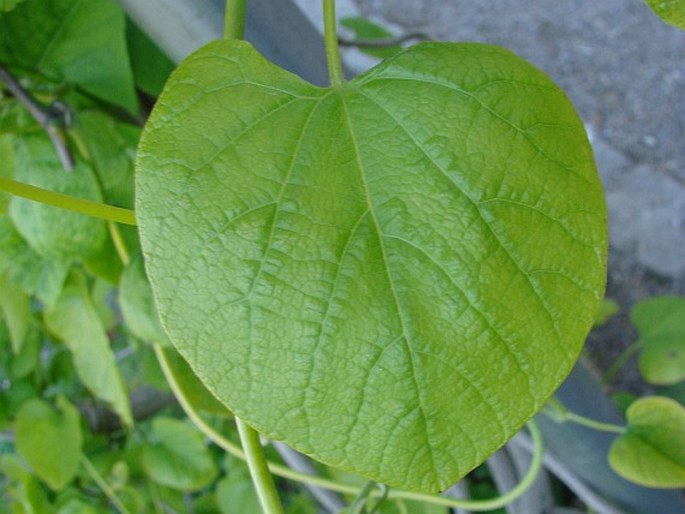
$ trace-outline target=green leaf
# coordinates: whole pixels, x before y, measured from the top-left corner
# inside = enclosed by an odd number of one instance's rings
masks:
[[[153,431],[159,443],[146,446],[143,451],[143,464],[146,471],[151,478],[160,484],[183,491],[193,491],[201,489],[209,485],[217,475],[217,468],[206,445],[201,434],[183,422],[172,418],[156,417],[152,423]]]
[[[259,502],[255,489],[248,472],[245,466],[241,463],[236,463],[230,467],[227,474],[217,483],[216,490],[216,501],[221,514],[230,514],[260,512],[261,508]]]
[[[57,410],[43,400],[35,399],[27,401],[18,413],[15,425],[16,446],[18,451],[27,461],[37,476],[46,482],[53,490],[59,490],[69,483],[76,475],[81,457],[82,437],[79,411],[63,397],[58,397],[57,402]]]
[[[340,19],[340,25],[353,31],[357,39],[362,40],[381,40],[394,37],[394,34],[381,26],[364,17],[348,17]],[[359,47],[361,51],[367,54],[381,59],[391,57],[402,50],[402,45],[392,45],[387,47],[375,48],[371,48]]]
[[[76,498],[72,498],[63,505],[59,509],[56,514],[101,514],[104,510],[99,510],[94,506],[82,500]]]
[[[10,204],[10,215],[17,229],[35,251],[44,257],[63,260],[97,253],[105,242],[107,236],[105,223],[98,219],[26,199],[13,197]],[[78,197],[101,202],[102,198],[96,178],[89,166],[82,162],[77,163],[75,169],[69,173],[64,171],[54,149],[46,135],[33,135],[15,139],[16,155],[16,180],[53,191]]]
[[[48,308],[52,307],[60,294],[70,266],[69,260],[43,258],[37,254],[26,242],[16,230],[9,216],[0,215],[0,273],[7,273],[7,277],[20,285],[26,294],[35,295]]]
[[[628,480],[650,487],[665,488],[685,488],[685,408],[673,400],[661,397],[644,397],[632,403],[627,412],[628,427],[626,433],[619,436],[610,447],[609,463],[616,472]]]
[[[79,135],[82,140],[102,188],[103,200],[109,204],[125,208],[133,208],[133,164],[135,157],[135,151],[140,134],[140,128],[135,126],[115,121],[112,117],[100,111],[92,111],[79,112],[74,129]]]
[[[125,18],[123,12],[113,0],[26,0],[13,11],[0,17],[0,62],[35,71],[54,81],[66,81],[103,100],[122,107],[130,112],[136,112],[138,107],[125,39]]]
[[[31,374],[40,363],[41,337],[41,332],[33,322],[28,329],[19,353],[8,352],[6,365],[8,377],[12,384],[12,389],[18,380],[24,378]]]
[[[685,379],[685,297],[673,297],[665,296],[644,300],[635,305],[631,313],[631,320],[637,329],[641,339],[643,347],[639,360],[639,369],[645,380],[651,383],[663,385],[673,384]]]
[[[649,6],[663,21],[679,28],[685,30],[685,0],[645,0]]]
[[[72,353],[76,370],[83,384],[96,396],[109,403],[125,425],[132,425],[132,419],[128,396],[112,352],[107,335],[90,297],[84,278],[81,274],[73,273],[68,280],[62,293],[53,309],[45,313],[45,322],[49,329],[66,344]]]
[[[17,510],[12,511],[13,514],[17,513],[24,514],[47,514],[52,512],[46,493],[39,482],[24,468],[18,456],[11,454],[0,455],[0,476],[5,476],[10,479],[4,491],[6,497],[13,499]]]
[[[601,303],[598,311],[595,316],[594,326],[596,327],[600,326],[604,324],[611,318],[619,312],[620,308],[617,302],[613,299],[605,298]]]
[[[128,20],[127,27],[127,39],[132,68],[137,88],[154,97],[159,96],[166,81],[174,68],[174,64],[135,24]]]
[[[0,13],[3,12],[7,12],[12,11],[17,5],[26,0],[0,0]]]
[[[33,320],[31,311],[30,298],[19,286],[9,280],[4,275],[0,274],[0,314],[3,314],[8,326],[11,338],[13,353],[19,354],[29,332]]]
[[[33,382],[33,377],[19,380],[15,378],[12,382],[10,389],[0,391],[0,427],[5,428],[5,424],[8,420],[13,419],[15,415],[27,400],[36,397],[38,393]]]
[[[504,49],[480,44],[429,43],[415,46],[339,88],[318,88],[269,63],[245,42],[217,41],[192,54],[172,75],[148,122],[139,147],[136,208],[148,274],[166,333],[205,384],[229,409],[259,431],[324,462],[393,486],[431,491],[445,489],[496,450],[532,416],[567,375],[577,357],[603,295],[606,249],[606,214],[602,191],[583,126],[565,95],[540,71]]]
[[[167,337],[161,325],[144,268],[142,255],[136,254],[124,270],[121,279],[119,293],[119,302],[126,326],[135,336],[144,341],[165,345],[169,344]]]
[[[617,391],[611,395],[611,398],[620,412],[621,412],[625,415],[630,405],[638,399],[638,397],[632,393],[624,391]]]

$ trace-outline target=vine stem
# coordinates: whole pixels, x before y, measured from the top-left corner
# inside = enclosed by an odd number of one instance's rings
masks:
[[[621,434],[625,432],[625,427],[611,423],[603,422],[577,414],[571,411],[560,401],[555,397],[551,397],[542,412],[557,423],[573,422],[586,427],[601,431]]]
[[[350,514],[362,514],[365,509],[367,501],[372,491],[377,487],[377,483],[373,481],[368,481],[358,494],[357,498],[353,502],[349,507]]]
[[[569,421],[594,429],[601,431],[622,434],[625,432],[625,427],[609,423],[599,421],[568,411],[565,416],[565,420]]]
[[[119,512],[123,514],[130,514],[130,512],[118,497],[114,491],[99,473],[95,467],[85,455],[81,455],[81,464],[87,472]]]
[[[239,417],[235,417],[236,424],[243,448],[246,453],[248,466],[262,509],[265,514],[283,514],[283,508],[278,495],[272,475],[270,473],[263,451],[257,431],[242,421]]]
[[[324,24],[324,36],[329,76],[332,86],[336,87],[340,87],[345,83],[340,57],[338,43],[336,24],[335,5],[335,0],[323,0]]]
[[[118,255],[121,261],[124,266],[128,266],[131,260],[130,253],[128,249],[117,224],[111,221],[108,222],[108,227],[112,241],[114,245]]]
[[[135,226],[136,223],[134,211],[55,192],[20,182],[15,181],[4,177],[0,177],[0,190],[17,196],[49,205],[61,208],[113,222],[126,224]]]
[[[607,384],[611,381],[622,366],[636,353],[642,348],[642,340],[637,340],[625,349],[607,370],[602,378],[602,383]]]
[[[244,39],[245,29],[246,0],[226,0],[224,28],[224,39]]]
[[[544,450],[542,436],[535,422],[531,419],[527,424],[533,444],[533,458],[525,476],[519,484],[503,496],[487,500],[463,500],[435,494],[422,493],[393,489],[386,494],[388,499],[420,501],[452,508],[458,508],[475,511],[484,511],[493,510],[504,506],[521,496],[534,482],[541,468]],[[228,453],[244,461],[248,459],[244,451],[206,423],[188,400],[172,370],[161,346],[155,344],[154,349],[164,375],[179,403],[192,422],[212,441]],[[343,484],[314,475],[299,472],[278,464],[267,461],[268,469],[275,475],[298,482],[317,486],[344,494],[355,495],[359,494],[359,488]],[[378,498],[383,497],[384,491],[375,489],[368,495]]]

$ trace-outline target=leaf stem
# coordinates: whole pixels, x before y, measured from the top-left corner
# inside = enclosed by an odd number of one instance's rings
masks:
[[[99,473],[95,467],[85,455],[81,455],[81,464],[93,480],[103,492],[119,512],[123,514],[130,514],[130,512],[118,497],[114,491]]]
[[[262,509],[265,514],[283,514],[283,508],[281,503],[271,474],[270,474],[260,441],[258,432],[241,420],[237,416],[235,419],[236,424],[243,448],[247,456],[247,463]]]
[[[526,492],[535,480],[541,468],[544,450],[542,436],[535,422],[531,420],[527,423],[533,444],[533,457],[530,467],[521,483],[503,496],[498,498],[487,500],[463,500],[434,494],[418,493],[394,489],[387,492],[387,498],[393,500],[407,500],[420,501],[452,508],[463,509],[475,511],[485,511],[499,508],[513,501]],[[155,344],[154,349],[163,372],[171,389],[179,403],[190,419],[208,438],[228,453],[244,461],[248,459],[244,451],[205,422],[189,401],[181,389],[161,346]],[[318,476],[299,472],[272,462],[267,461],[269,469],[273,474],[287,479],[324,488],[344,494],[357,495],[360,489],[356,487],[340,483]],[[369,496],[383,498],[384,492],[377,489],[370,492]]]
[[[111,221],[108,222],[108,227],[112,241],[114,245],[118,255],[123,265],[126,266],[131,262],[130,253],[128,249],[117,224]]]
[[[611,382],[620,369],[630,358],[642,348],[642,340],[637,340],[626,348],[605,372],[602,378],[602,383],[607,384]]]
[[[341,87],[345,82],[341,64],[338,43],[336,25],[335,4],[335,0],[323,0],[324,22],[324,35],[329,76],[331,83],[334,87]]]
[[[363,488],[359,491],[358,495],[348,509],[350,514],[362,514],[364,511],[368,500],[371,493],[376,487],[377,483],[373,481],[367,481]]]
[[[571,411],[560,401],[555,397],[551,397],[547,402],[542,412],[557,423],[573,422],[593,429],[601,431],[621,434],[625,432],[625,427],[609,423],[598,421],[575,413]]]
[[[568,421],[594,429],[601,431],[621,434],[625,432],[625,427],[618,425],[599,421],[568,411],[565,418]]]
[[[224,39],[244,39],[245,27],[246,0],[226,0],[224,30]]]
[[[136,223],[134,211],[104,204],[51,191],[3,177],[0,177],[0,190],[20,197],[87,215],[118,223],[121,223],[135,226]]]

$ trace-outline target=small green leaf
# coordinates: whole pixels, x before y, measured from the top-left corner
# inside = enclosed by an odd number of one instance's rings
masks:
[[[611,398],[619,410],[626,416],[627,411],[631,404],[635,402],[639,398],[632,393],[624,391],[617,391],[611,395]]]
[[[617,302],[613,299],[605,298],[601,303],[598,311],[595,316],[594,326],[597,327],[605,324],[608,320],[619,312],[619,306]]]
[[[32,323],[28,328],[21,350],[18,354],[11,353],[8,357],[8,377],[14,385],[17,380],[27,377],[36,369],[40,362],[41,338],[41,333],[36,324]]]
[[[609,463],[616,472],[625,478],[641,485],[660,488],[685,488],[685,408],[673,400],[661,397],[645,397],[636,401],[628,408],[627,415],[628,426],[625,434],[619,436],[612,444],[609,455]]]
[[[54,81],[66,81],[103,100],[122,107],[130,112],[137,112],[137,103],[125,40],[125,19],[122,9],[112,0],[26,0],[15,9],[0,18],[0,62],[35,71]]]
[[[662,385],[670,385],[685,379],[685,297],[671,297],[665,296],[644,300],[635,305],[631,313],[631,320],[637,329],[643,345],[643,349],[639,359],[639,368],[645,380],[651,383]]]
[[[64,503],[55,514],[101,514],[104,512],[98,509],[94,506],[88,503],[83,500],[73,498]]]
[[[152,427],[158,442],[145,447],[143,451],[143,464],[147,473],[152,479],[161,484],[182,491],[193,491],[201,489],[209,485],[217,475],[217,468],[207,447],[203,441],[203,436],[184,422],[170,418],[158,417],[153,420]]]
[[[685,0],[645,0],[649,6],[663,21],[679,28],[685,30]]]
[[[100,111],[90,110],[77,114],[73,130],[77,132],[82,140],[90,160],[101,184],[104,201],[108,204],[126,208],[133,208],[133,166],[136,148],[140,134],[140,128],[129,124],[118,122],[111,116]]]
[[[381,40],[394,37],[394,34],[381,26],[364,17],[348,17],[340,19],[340,25],[353,31],[357,39],[362,40]],[[367,54],[381,59],[390,57],[396,54],[402,50],[402,45],[392,45],[387,47],[375,48],[358,47],[361,51]]]
[[[72,273],[68,280],[62,293],[55,306],[45,314],[45,322],[49,329],[66,344],[72,353],[76,370],[82,382],[93,394],[109,403],[125,425],[132,425],[132,419],[128,396],[116,363],[104,328],[92,302],[82,274]]]
[[[58,397],[57,402],[57,410],[43,400],[35,399],[27,401],[19,411],[15,425],[16,446],[18,451],[27,461],[37,476],[49,484],[52,489],[59,490],[69,483],[76,475],[81,457],[82,437],[79,411],[63,397]]]
[[[119,302],[127,328],[137,337],[142,340],[163,345],[169,345],[168,339],[160,323],[158,314],[156,309],[147,277],[144,268],[142,255],[136,253],[122,274],[119,291]]]
[[[17,197],[13,197],[10,203],[10,214],[16,228],[36,252],[47,258],[63,260],[97,253],[104,243],[107,236],[105,223],[101,220],[41,203]],[[40,134],[15,139],[16,163],[16,180],[49,190],[95,201],[101,202],[102,198],[95,174],[85,163],[79,162],[71,173],[64,172],[54,148],[47,136]]]
[[[221,514],[256,513],[261,511],[260,504],[253,485],[247,470],[243,470],[242,467],[234,467],[229,470],[226,476],[217,483],[216,492],[216,500]]]
[[[30,298],[18,285],[11,281],[4,275],[0,273],[0,315],[4,315],[6,321],[8,326],[11,338],[13,353],[19,354],[28,334],[33,320],[30,303]]]
[[[18,456],[13,454],[0,455],[0,476],[4,476],[9,479],[9,483],[5,483],[5,488],[3,496],[14,500],[14,506],[21,506],[21,510],[13,510],[11,514],[50,514],[52,513],[46,492],[38,481],[24,467]]]
[[[26,0],[0,0],[0,13],[3,12],[7,12],[12,11],[17,5]]]
[[[578,355],[602,297],[605,279],[606,215],[603,193],[583,125],[563,92],[541,71],[502,48],[479,44],[425,43],[412,47],[341,87],[318,88],[264,60],[247,42],[217,40],[194,53],[172,74],[145,128],[139,148],[136,175],[136,210],[148,273],[165,332],[210,391],[252,427],[322,461],[393,486],[432,491],[446,489],[514,435],[566,377]]]

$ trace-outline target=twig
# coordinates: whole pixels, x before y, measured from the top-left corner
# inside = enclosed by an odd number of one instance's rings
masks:
[[[602,514],[626,514],[626,511],[615,505],[609,500],[597,492],[583,480],[572,472],[565,464],[550,452],[546,451],[543,458],[544,465],[551,473],[555,475],[585,503],[589,507]],[[532,452],[532,446],[530,438],[523,434],[517,434],[510,442],[509,444],[520,447],[528,452]]]
[[[63,127],[68,118],[69,112],[68,108],[62,102],[54,102],[46,108],[34,99],[28,91],[24,89],[18,81],[0,64],[0,81],[4,82],[7,88],[14,97],[25,107],[40,126],[44,129],[51,141],[57,153],[63,168],[68,172],[72,171],[74,167],[74,159],[67,145]]]
[[[375,39],[349,39],[342,37],[338,37],[338,45],[346,47],[375,48],[384,48],[399,45],[407,41],[411,40],[428,41],[432,39],[430,35],[422,32],[411,32],[406,34],[391,38]]]

